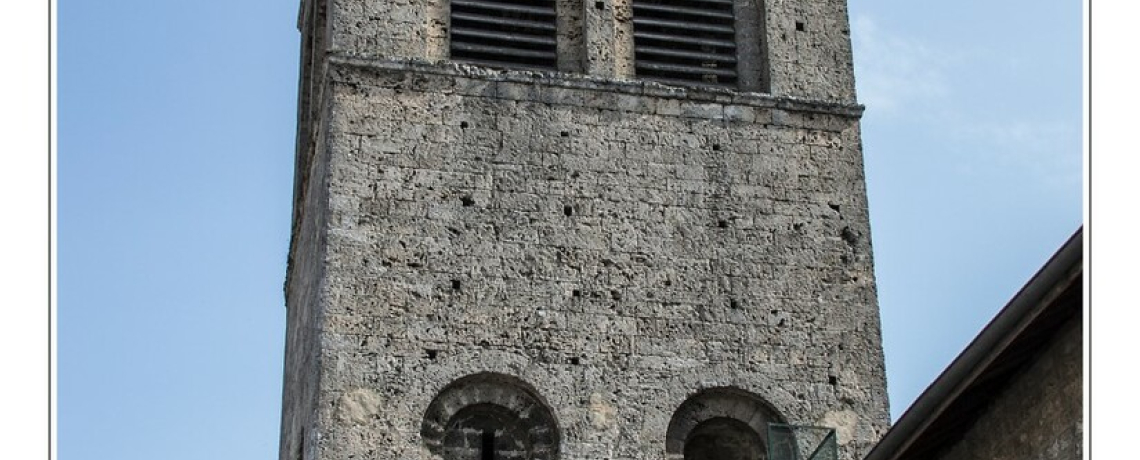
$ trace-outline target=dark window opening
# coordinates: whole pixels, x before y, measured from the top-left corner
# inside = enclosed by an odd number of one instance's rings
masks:
[[[450,53],[453,61],[503,68],[516,68],[538,70],[557,70],[556,39],[556,12],[554,0],[451,0],[451,36]]]
[[[482,434],[481,460],[494,460],[495,442],[495,433],[491,430],[485,430]]]
[[[633,0],[635,59],[635,70],[638,77],[669,84],[700,85],[735,88],[737,84],[737,62],[733,0]]]
[[[304,460],[305,430],[301,428],[299,439],[298,447],[295,458],[298,460]]]
[[[683,455],[685,460],[762,460],[766,458],[766,449],[758,433],[746,424],[734,419],[723,417],[716,417],[701,423],[695,427],[686,440]]]
[[[517,412],[495,404],[484,403],[468,406],[458,412],[448,424],[444,434],[442,456],[444,460],[525,460],[539,457],[534,449],[531,421],[519,417]]]

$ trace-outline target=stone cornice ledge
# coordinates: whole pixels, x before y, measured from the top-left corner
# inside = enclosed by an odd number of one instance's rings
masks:
[[[508,83],[604,92],[625,95],[670,99],[791,111],[817,113],[852,118],[861,118],[865,106],[855,103],[833,102],[751,92],[741,92],[730,89],[670,86],[648,81],[630,80],[620,80],[581,74],[519,70],[501,70],[449,62],[436,63],[420,60],[397,60],[353,57],[342,55],[330,55],[327,60],[332,74],[337,75],[336,68],[344,68],[386,73],[403,73],[408,72],[449,77],[475,79],[493,83]],[[334,76],[334,80],[343,81]]]

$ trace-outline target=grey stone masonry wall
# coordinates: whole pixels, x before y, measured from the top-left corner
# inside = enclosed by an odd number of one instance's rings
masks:
[[[628,0],[558,1],[559,72],[538,73],[489,69],[447,62],[447,2],[440,0],[306,0],[302,6],[303,51],[293,232],[286,289],[289,314],[280,460],[485,458],[679,460],[731,441],[755,452],[767,422],[835,426],[843,460],[858,459],[887,428],[888,413],[859,130],[862,107],[855,103],[845,2],[770,0],[737,5],[747,30],[739,49],[758,60],[741,64],[743,85],[771,89],[767,93],[676,87],[641,81],[632,74]]]
[[[328,164],[327,255],[318,275],[328,295],[321,300],[320,367],[293,371],[321,373],[315,417],[307,421],[321,443],[309,458],[430,458],[419,433],[423,414],[439,390],[457,379],[484,371],[517,377],[538,389],[562,427],[562,459],[663,458],[669,419],[682,402],[700,390],[730,386],[760,395],[788,422],[838,427],[844,458],[857,458],[887,427],[887,407],[857,123],[858,108],[804,103],[749,95],[533,76],[502,77],[475,70],[333,59],[329,86],[328,149],[317,162]]]
[[[1058,333],[1050,346],[1002,392],[958,442],[937,457],[942,460],[999,459],[1069,460],[1082,458],[1083,435],[1082,342],[1081,321],[1079,315]]]

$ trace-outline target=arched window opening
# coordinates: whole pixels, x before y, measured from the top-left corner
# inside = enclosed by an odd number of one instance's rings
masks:
[[[767,460],[768,423],[782,423],[782,417],[765,401],[752,393],[734,388],[714,388],[701,391],[685,400],[673,414],[666,435],[666,451],[668,460]]]
[[[421,428],[421,435],[430,451],[446,460],[553,460],[557,458],[560,437],[557,425],[549,408],[531,387],[520,380],[505,375],[488,373],[470,376],[457,380],[443,389],[427,408]]]

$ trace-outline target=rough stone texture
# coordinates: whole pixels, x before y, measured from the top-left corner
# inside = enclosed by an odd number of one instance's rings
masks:
[[[560,50],[560,69],[582,69],[590,75],[498,71],[446,63],[446,7],[441,1],[345,0],[324,5],[311,0],[303,5],[304,49],[294,228],[286,293],[289,310],[281,459],[416,459],[474,457],[478,446],[494,445],[511,454],[558,445],[550,459],[664,459],[675,416],[691,413],[719,421],[697,431],[704,437],[762,420],[837,427],[842,459],[858,459],[887,427],[888,415],[858,122],[862,109],[854,103],[849,44],[846,31],[845,2],[770,2],[742,8],[766,14],[768,48],[750,51],[770,57],[772,94],[670,87],[623,78],[623,25],[590,25],[623,15],[623,1],[579,4],[581,15],[559,20],[583,28],[580,34],[560,31],[559,43],[578,43],[588,50]],[[680,409],[688,400],[706,394],[741,394],[762,402],[687,412]],[[453,392],[474,377],[482,389]],[[803,33],[795,30],[801,17],[810,25]]]
[[[765,0],[767,7],[765,24],[767,28],[769,69],[772,78],[771,93],[776,94],[824,100],[855,101],[855,94],[849,23],[847,19],[847,0]],[[802,24],[803,31],[798,30],[797,23]]]
[[[943,460],[988,459],[1011,459],[1066,460],[1082,458],[1083,429],[1082,348],[1082,331],[1079,315],[1057,335],[1053,342],[1020,376],[1016,377],[957,443],[936,457]]]

